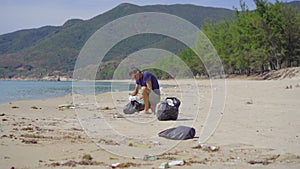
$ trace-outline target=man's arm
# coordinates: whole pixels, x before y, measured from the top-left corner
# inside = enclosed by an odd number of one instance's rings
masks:
[[[138,93],[139,89],[139,85],[137,83],[134,90],[132,93],[128,93],[132,96],[136,96]]]

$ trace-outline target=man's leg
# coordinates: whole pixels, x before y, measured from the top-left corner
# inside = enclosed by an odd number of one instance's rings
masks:
[[[149,89],[146,87],[142,87],[142,94],[144,101],[145,106],[144,111],[147,112],[149,111]]]
[[[155,114],[156,112],[156,107],[157,105],[160,101],[160,95],[157,94],[153,91],[151,91],[149,95],[149,97],[150,107],[153,113]]]
[[[151,103],[150,109],[151,107],[151,111],[155,114],[156,112],[156,108],[157,104],[153,104],[153,106]]]

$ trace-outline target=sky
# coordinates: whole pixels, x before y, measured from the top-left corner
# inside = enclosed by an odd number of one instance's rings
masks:
[[[239,7],[240,0],[126,0],[128,1],[122,0],[0,0],[0,35],[12,32],[19,30],[26,29],[37,28],[48,25],[57,26],[63,25],[68,19],[73,19],[77,18],[86,20],[103,13],[113,8],[122,3],[130,3],[138,5],[169,4],[192,4],[200,6],[220,7],[221,8],[233,9],[233,7]],[[244,0],[250,9],[255,9],[255,5],[252,0]],[[281,0],[279,1],[287,2],[294,1],[292,0]],[[267,0],[273,3],[277,0]]]

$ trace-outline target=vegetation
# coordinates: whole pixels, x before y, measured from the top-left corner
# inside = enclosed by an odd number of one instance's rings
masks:
[[[240,1],[242,11],[235,9],[235,16],[218,22],[208,22],[203,25],[202,30],[212,43],[221,59],[226,74],[236,74],[245,75],[260,74],[272,70],[278,70],[282,68],[295,67],[300,66],[300,17],[299,8],[280,2],[274,4],[270,3],[266,0],[254,0],[257,7],[254,11],[250,11],[244,1]],[[160,59],[154,67],[160,67],[163,71],[156,69],[149,69],[162,79],[173,77],[172,72],[175,72],[177,75],[185,77],[190,73],[181,68],[177,65],[183,65],[174,60],[174,57]],[[187,64],[194,76],[198,75],[205,76],[209,76],[202,60],[194,53],[192,49],[186,49],[178,53],[178,57]],[[202,50],[202,59],[206,59],[205,62],[209,62],[210,51]],[[198,47],[203,48],[206,42],[199,42]],[[172,68],[173,71],[164,71]],[[213,66],[213,64],[208,65]]]
[[[285,6],[282,2],[277,2],[274,4],[268,3],[267,0],[254,0],[257,7],[254,11],[250,11],[247,7],[245,3],[241,1],[241,11],[235,10],[235,17],[229,20],[226,20],[215,23],[208,23],[203,26],[203,31],[209,38],[218,52],[225,68],[226,73],[231,74],[245,74],[249,75],[255,73],[262,73],[269,70],[275,70],[288,67],[296,66],[300,66],[300,17],[299,8],[294,8],[291,6]]]
[[[83,20],[75,19],[67,21],[64,25],[57,27],[48,26],[36,29],[24,30],[0,36],[0,78],[28,77],[39,78],[49,75],[57,74],[67,76],[72,76],[73,71],[77,56],[84,44],[93,33],[104,25],[118,18],[138,12],[162,12],[172,14],[184,18],[203,30],[216,49],[223,63],[224,69],[227,74],[246,74],[261,73],[271,70],[300,65],[300,15],[299,10],[300,2],[296,1],[287,4],[279,2],[272,4],[265,0],[254,0],[257,6],[256,10],[250,11],[242,0],[241,5],[242,10],[231,10],[216,8],[202,7],[191,5],[164,5],[138,6],[125,3],[103,14],[97,16],[89,20]],[[176,72],[176,76],[201,75],[207,75],[206,69],[197,55],[191,49],[187,49],[185,45],[171,38],[150,34],[144,34],[128,38],[115,45],[106,55],[103,60],[104,62],[98,67],[97,79],[110,79],[113,75],[120,62],[131,53],[144,49],[151,48],[159,48],[177,54],[181,61],[175,59],[171,57],[164,57],[154,63],[154,67],[159,67],[165,69],[161,71],[157,69],[150,69],[161,78],[170,78],[172,72]],[[190,70],[182,69],[175,69],[180,65],[183,60]]]

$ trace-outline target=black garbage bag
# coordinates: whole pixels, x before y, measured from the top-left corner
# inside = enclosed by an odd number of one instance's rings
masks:
[[[163,102],[159,103],[156,110],[157,112],[157,116],[158,120],[162,121],[171,120],[177,120],[179,112],[180,100],[174,97],[167,97]]]
[[[132,114],[136,112],[138,112],[144,109],[144,104],[139,103],[138,101],[134,100],[135,101],[131,101],[126,105],[124,106],[123,111],[125,114]]]
[[[194,128],[189,127],[185,126],[178,126],[178,127],[167,129],[163,131],[158,134],[161,138],[162,137],[169,139],[176,140],[182,140],[193,139],[195,135],[196,132]]]

